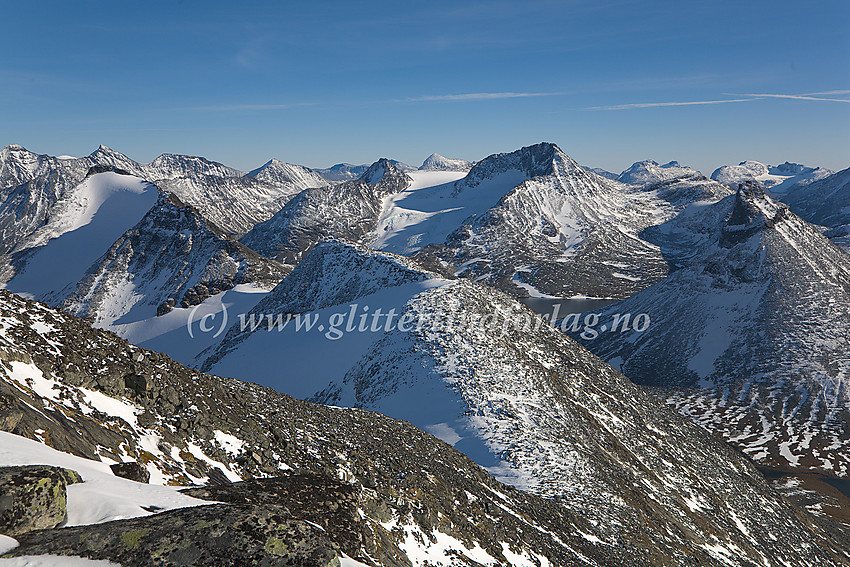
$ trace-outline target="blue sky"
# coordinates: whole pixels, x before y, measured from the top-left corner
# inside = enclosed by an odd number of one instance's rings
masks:
[[[583,164],[619,171],[639,159],[678,160],[708,173],[719,165],[751,159],[773,163],[789,160],[841,170],[850,164],[850,1],[641,1],[619,0],[496,2],[313,2],[217,2],[152,0],[148,2],[10,2],[0,5],[0,34],[4,45],[0,69],[0,145],[17,142],[39,153],[85,155],[102,143],[145,162],[164,152],[197,154],[249,171],[271,157],[319,168],[339,162],[363,163],[387,156],[417,165],[432,152],[471,160],[545,140],[554,142]]]

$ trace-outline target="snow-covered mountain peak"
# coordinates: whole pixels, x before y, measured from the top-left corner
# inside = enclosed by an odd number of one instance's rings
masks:
[[[700,172],[692,168],[680,165],[679,161],[671,161],[663,165],[651,159],[636,162],[617,177],[618,181],[629,184],[647,186],[677,178],[701,176]]]
[[[304,166],[287,163],[273,158],[262,166],[244,175],[244,177],[253,179],[275,185],[295,185],[299,187],[315,187],[327,184],[326,179],[316,172]]]
[[[217,162],[198,156],[171,154],[166,153],[159,156],[147,165],[146,169],[155,171],[157,178],[167,178],[186,177],[200,175],[210,175],[222,177],[236,177],[241,176],[241,172]]]
[[[470,187],[475,187],[482,182],[510,172],[518,172],[522,178],[527,179],[550,175],[556,170],[556,161],[563,165],[562,169],[569,170],[581,167],[559,149],[557,145],[546,141],[508,153],[494,154],[483,159],[472,166],[467,176],[456,183],[456,194]]]
[[[738,184],[747,180],[757,181],[763,187],[773,193],[783,193],[787,192],[796,186],[803,186],[822,179],[832,174],[831,170],[819,167],[809,167],[801,164],[786,162],[776,166],[772,166],[753,160],[741,161],[738,165],[728,165],[717,168],[711,175],[712,179],[734,188]]]
[[[407,283],[442,278],[438,274],[425,270],[408,258],[389,253],[379,252],[358,244],[338,239],[328,239],[314,246],[296,267],[257,307],[278,313],[302,313],[342,304],[370,295],[380,290],[400,286]]]
[[[370,166],[358,179],[370,185],[380,185],[381,192],[389,194],[395,193],[407,187],[414,180],[388,158],[381,158]]]
[[[473,166],[470,162],[460,159],[447,158],[437,153],[432,153],[423,163],[419,170],[436,171],[467,171]]]
[[[368,167],[368,165],[354,165],[346,163],[339,163],[327,168],[314,170],[321,175],[327,180],[331,182],[338,183],[359,177]]]
[[[747,181],[739,185],[735,200],[735,204],[731,214],[722,230],[721,246],[729,247],[745,240],[762,228],[769,228],[782,219],[788,207],[777,203],[770,199],[758,183],[753,181]]]

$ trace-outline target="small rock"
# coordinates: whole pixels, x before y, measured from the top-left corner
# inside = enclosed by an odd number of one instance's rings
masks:
[[[131,461],[111,465],[110,467],[114,475],[120,477],[144,484],[148,484],[150,480],[150,471],[137,462]]]

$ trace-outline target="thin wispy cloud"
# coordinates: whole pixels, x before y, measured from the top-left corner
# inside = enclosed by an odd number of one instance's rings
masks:
[[[723,93],[728,96],[747,97],[730,99],[695,101],[654,102],[650,103],[635,103],[605,106],[589,107],[585,110],[621,110],[662,107],[709,105],[732,103],[748,102],[773,98],[778,99],[787,99],[809,101],[821,101],[850,103],[850,100],[841,98],[832,98],[831,95],[843,95],[850,94],[850,90],[835,90],[814,93],[798,94],[763,93]]]
[[[808,93],[804,93],[804,96],[820,96],[839,95],[843,95],[850,94],[850,90],[830,90],[832,91],[827,91]]]
[[[461,94],[431,95],[402,99],[395,102],[420,102],[443,101],[451,102],[454,101],[473,101],[518,98],[539,97],[560,96],[566,94],[562,92],[493,92],[489,93],[467,93]]]
[[[712,105],[730,103],[734,103],[754,101],[759,99],[753,97],[748,98],[731,99],[717,100],[693,101],[658,102],[648,103],[635,103],[605,106],[587,107],[586,110],[622,110],[642,108],[668,107],[681,106]]]
[[[773,98],[798,100],[838,102],[850,103],[850,100],[846,99],[831,98],[824,96],[798,95],[780,94],[774,94],[760,93],[758,94],[745,94],[740,96],[748,96],[760,98]],[[828,94],[848,94],[848,91],[840,92],[842,91],[833,91]],[[828,93],[813,93],[816,94],[826,94]]]

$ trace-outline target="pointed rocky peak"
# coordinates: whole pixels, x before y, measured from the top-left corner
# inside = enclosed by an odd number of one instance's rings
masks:
[[[432,153],[423,163],[419,170],[434,171],[467,171],[473,166],[470,162],[460,159],[447,158],[437,153]]]
[[[457,182],[457,193],[468,187],[474,187],[483,181],[511,171],[519,171],[526,179],[553,174],[556,170],[569,171],[581,167],[559,149],[557,145],[547,142],[543,142],[535,145],[525,147],[510,153],[493,154],[476,163],[465,178]]]
[[[407,187],[413,180],[392,161],[386,158],[381,158],[370,166],[358,179],[368,184],[378,184],[385,192],[392,193],[400,191]]]
[[[88,156],[92,159],[97,162],[103,161],[105,157],[108,161],[120,160],[127,160],[128,158],[123,154],[112,149],[102,144]]]
[[[258,168],[246,173],[244,177],[253,177],[258,178],[263,176],[269,172],[284,170],[295,167],[301,167],[299,166],[295,166],[281,161],[275,158],[273,158]]]
[[[727,248],[743,242],[764,228],[771,228],[786,217],[788,210],[787,206],[777,203],[768,197],[757,181],[749,181],[739,184],[732,212],[723,228],[720,245]]]
[[[260,167],[251,171],[244,175],[244,177],[257,179],[259,181],[276,184],[300,184],[306,187],[316,187],[326,184],[326,180],[318,173],[304,166],[287,163],[273,158]]]

